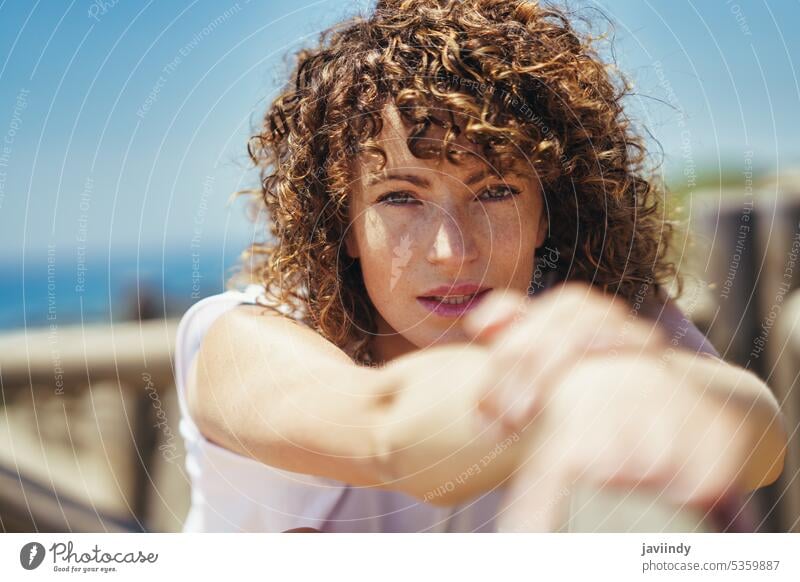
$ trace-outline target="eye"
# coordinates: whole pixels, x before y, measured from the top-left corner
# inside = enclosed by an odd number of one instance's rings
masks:
[[[487,200],[492,201],[508,199],[519,194],[520,190],[511,186],[493,186],[484,191],[481,195],[478,196],[478,199],[483,201]]]
[[[377,203],[384,203],[389,205],[398,206],[408,205],[419,201],[413,198],[413,196],[410,192],[400,191],[395,191],[384,194],[377,199]]]

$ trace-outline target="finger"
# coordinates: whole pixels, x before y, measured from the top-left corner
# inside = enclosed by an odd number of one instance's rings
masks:
[[[665,335],[659,325],[636,317],[636,313],[622,296],[605,294],[590,286],[573,283],[568,283],[563,285],[559,294],[549,296],[556,309],[544,309],[544,303],[540,303],[543,311],[552,312],[547,322],[551,328],[556,325],[563,331],[574,328],[592,330],[597,334],[592,340],[591,348],[598,351],[619,349],[650,349],[657,344],[663,346]]]
[[[589,346],[592,351],[615,353],[619,351],[634,352],[663,352],[666,347],[667,338],[662,328],[656,323],[651,324],[640,322],[631,323],[627,322],[619,324],[615,322],[617,329],[610,329],[592,339]]]
[[[522,362],[510,372],[510,376],[506,381],[496,397],[498,414],[502,423],[514,430],[519,430],[526,426],[535,416],[540,409],[543,401],[546,387],[542,384],[535,368],[538,358],[532,357],[530,361]]]
[[[571,336],[562,334],[560,338],[555,338],[549,347],[542,346],[542,350],[535,350],[528,346],[524,363],[514,370],[512,378],[506,382],[507,388],[499,393],[499,398],[504,400],[500,407],[504,415],[504,422],[515,429],[520,429],[534,418],[549,391],[553,390],[563,376],[582,358],[591,352],[599,349],[593,349],[593,343],[600,334],[594,328],[582,330]],[[604,338],[603,342],[610,341]]]
[[[478,423],[481,435],[484,435],[498,442],[506,438],[514,432],[514,428],[502,422],[498,414],[492,412],[488,412],[479,408],[477,413]]]
[[[515,403],[513,399],[519,397],[522,387],[513,372],[513,366],[504,368],[500,366],[500,372],[493,385],[480,396],[477,403],[478,410],[481,416],[485,418],[485,423],[492,423],[496,425],[496,430],[506,433],[513,431],[515,427],[508,423],[506,416],[507,408]]]
[[[495,389],[485,395],[484,407],[487,412],[499,416],[504,424],[514,429],[519,428],[521,420],[516,420],[512,423],[512,416],[521,419],[526,416],[530,417],[538,407],[540,388],[537,384],[537,373],[542,358],[546,356],[547,348],[540,339],[542,329],[537,330],[536,322],[540,314],[531,311],[519,325],[499,332],[495,334],[492,349],[496,356],[501,376]]]
[[[463,319],[463,327],[465,331],[472,339],[481,343],[489,343],[500,332],[506,329],[525,312],[526,297],[517,291],[507,290],[492,292],[473,310]]]

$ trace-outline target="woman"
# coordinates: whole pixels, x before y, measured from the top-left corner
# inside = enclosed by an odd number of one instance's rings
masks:
[[[644,175],[642,143],[629,126],[620,104],[626,91],[563,12],[529,2],[500,0],[385,0],[372,13],[325,32],[317,49],[301,51],[290,83],[274,101],[249,152],[263,172],[258,207],[269,215],[270,238],[252,245],[245,257],[251,286],[200,301],[181,321],[176,366],[193,496],[185,531],[547,531],[559,527],[565,498],[576,483],[627,488],[644,487],[675,504],[707,508],[736,491],[748,491],[775,481],[781,470],[786,439],[776,402],[765,385],[749,372],[724,363],[667,296],[664,285],[677,278],[667,255],[672,227],[664,220],[658,189]]]

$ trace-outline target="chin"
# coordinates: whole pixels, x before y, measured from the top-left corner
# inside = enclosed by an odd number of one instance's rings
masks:
[[[431,347],[450,344],[467,342],[470,339],[465,335],[463,331],[454,326],[454,329],[440,332],[439,333],[433,332],[427,337],[427,340],[422,347]]]

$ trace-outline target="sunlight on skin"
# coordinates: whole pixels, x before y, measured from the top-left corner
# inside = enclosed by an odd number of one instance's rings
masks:
[[[475,283],[482,288],[527,290],[533,274],[536,249],[543,244],[548,229],[538,178],[530,173],[507,172],[501,177],[488,174],[477,183],[466,185],[468,177],[489,166],[479,159],[479,147],[460,134],[454,145],[472,154],[463,164],[415,158],[406,145],[406,129],[395,106],[389,103],[384,110],[384,126],[377,140],[387,153],[386,174],[395,172],[410,176],[417,183],[396,179],[373,182],[380,157],[363,155],[358,159],[350,209],[352,223],[345,240],[346,253],[360,260],[367,291],[377,313],[378,335],[374,343],[376,356],[385,361],[423,347],[468,340],[458,319],[442,317],[427,310],[417,298],[432,288],[457,283]],[[428,136],[434,139],[443,138],[443,130],[433,127]],[[389,191],[396,193],[392,204],[381,200]],[[419,186],[422,180],[429,182],[430,186]]]

